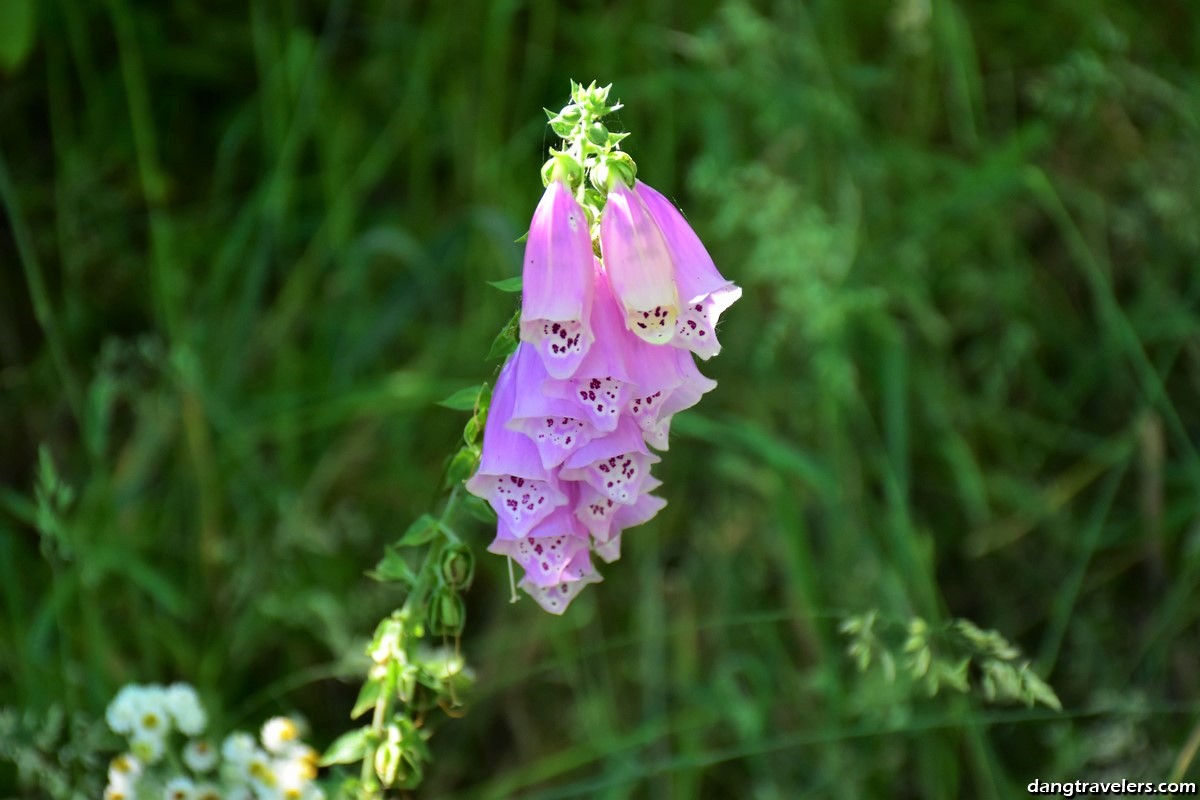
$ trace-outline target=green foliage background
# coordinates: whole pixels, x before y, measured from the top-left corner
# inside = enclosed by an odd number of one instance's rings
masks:
[[[560,620],[509,598],[504,562],[482,553],[489,531],[464,531],[481,553],[463,648],[480,679],[468,715],[440,727],[424,797],[981,797],[1021,797],[1029,780],[1197,777],[1190,754],[1200,713],[1200,265],[1200,13],[1192,2],[869,0],[557,3],[548,0],[167,2],[10,1],[0,32],[0,602],[0,703],[41,718],[53,704],[96,717],[121,683],[190,679],[221,712],[215,725],[253,727],[271,712],[300,710],[322,745],[347,728],[366,636],[400,598],[364,576],[389,542],[440,498],[441,469],[464,420],[433,402],[494,372],[483,356],[513,301],[484,283],[515,275],[549,137],[541,109],[565,103],[569,80],[612,82],[641,178],[675,198],[744,296],[723,321],[724,354],[702,366],[721,386],[682,418],[660,474],[669,508],[627,539],[625,557]],[[1011,709],[854,669],[837,626],[842,615],[873,609],[891,624],[965,616],[1018,642],[1062,699],[1067,711]],[[16,793],[14,769],[0,765],[0,794]]]

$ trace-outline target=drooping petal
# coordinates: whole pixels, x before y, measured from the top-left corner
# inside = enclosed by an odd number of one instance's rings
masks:
[[[578,596],[585,586],[602,581],[602,576],[596,571],[591,563],[589,552],[585,549],[576,554],[568,568],[577,578],[548,587],[537,586],[526,577],[518,585],[526,592],[547,612],[557,615],[562,615],[574,598]]]
[[[517,388],[513,414],[509,427],[526,435],[538,450],[542,465],[548,470],[558,466],[575,450],[591,441],[599,432],[578,404],[566,398],[548,395],[544,391],[546,382],[550,379],[542,360],[529,344],[521,343],[513,357],[517,360],[516,375]]]
[[[626,412],[637,421],[647,443],[659,450],[667,450],[671,417],[678,412],[694,406],[704,394],[716,387],[716,382],[700,373],[689,351],[674,348],[658,348],[663,355],[662,360],[647,358],[641,360],[642,364],[655,365],[657,385],[664,387],[652,393],[635,395],[626,407]]]
[[[666,241],[650,213],[634,191],[618,181],[609,193],[601,220],[600,239],[605,268],[610,278],[614,294],[623,309],[625,325],[639,337],[653,344],[665,344],[674,337],[680,306],[671,258]]]
[[[525,580],[534,585],[542,587],[552,586],[567,581],[578,580],[580,576],[574,556],[588,548],[586,533],[577,519],[569,513],[555,513],[525,536],[514,539],[498,536],[488,548],[490,552],[510,557],[525,570]],[[573,562],[577,568],[572,569]]]
[[[688,349],[706,360],[720,351],[715,331],[720,314],[741,296],[743,290],[720,275],[711,257],[693,230],[672,202],[654,189],[638,180],[634,190],[657,225],[666,243],[674,269],[674,277],[681,304],[671,344],[680,348]]]
[[[596,544],[593,548],[593,552],[598,556],[606,563],[612,563],[620,559],[622,535],[619,532],[606,542]]]
[[[524,435],[508,428],[507,423],[511,420],[515,401],[515,360],[510,358],[501,372],[494,389],[485,430],[480,464],[475,474],[466,483],[467,490],[489,502],[500,518],[519,534],[523,534],[548,516],[553,509],[568,502],[568,497],[562,490],[557,476],[544,467],[536,446]]]
[[[568,497],[568,503],[554,508],[546,517],[528,530],[518,532],[503,518],[498,520],[495,542],[514,542],[527,537],[545,537],[563,535],[569,535],[586,540],[588,535],[586,526],[582,528],[577,524],[578,518],[572,511],[577,507],[580,489],[583,485],[576,482],[563,482],[561,486]]]
[[[591,442],[571,455],[559,470],[562,480],[583,481],[619,504],[632,504],[636,501],[649,474],[649,466],[661,460],[649,452],[637,425],[627,417],[623,417],[614,432]]]
[[[605,494],[589,485],[583,486],[574,507],[574,513],[598,543],[605,543],[624,529],[638,526],[652,519],[666,504],[665,500],[650,494],[660,483],[651,477],[643,484],[642,493],[632,505],[623,505],[616,503]]]
[[[556,378],[566,378],[573,374],[591,346],[593,335],[589,322],[593,285],[593,250],[587,217],[562,180],[554,180],[549,184],[534,214],[526,244],[523,267],[522,287],[521,339],[532,344],[540,355],[548,372]]]
[[[586,418],[598,431],[609,432],[616,428],[620,412],[634,392],[629,372],[627,343],[631,340],[624,328],[620,309],[612,295],[607,277],[597,261],[595,275],[595,287],[591,321],[596,340],[574,375],[570,379],[545,381],[543,390],[546,395],[568,400],[579,406],[575,418]]]

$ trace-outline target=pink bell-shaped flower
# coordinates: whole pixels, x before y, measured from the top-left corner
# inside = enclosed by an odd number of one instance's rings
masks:
[[[630,339],[622,321],[621,310],[613,296],[605,271],[596,260],[594,276],[594,296],[592,308],[591,327],[595,334],[596,340],[572,377],[561,381],[549,380],[544,385],[545,395],[570,401],[578,407],[575,417],[588,420],[597,431],[610,432],[616,428],[621,411],[635,391],[629,372],[627,361]]]
[[[666,344],[675,335],[680,306],[671,256],[667,243],[654,218],[636,193],[618,179],[610,190],[601,219],[600,241],[604,263],[615,296],[624,311],[624,322],[628,329],[651,344]]]
[[[670,343],[677,347],[688,349],[706,360],[720,351],[715,331],[720,314],[741,296],[743,290],[721,276],[708,252],[683,216],[667,198],[639,180],[633,190],[662,234],[673,266],[673,276],[681,304]]]
[[[602,576],[593,568],[589,552],[585,547],[574,555],[564,572],[573,578],[551,586],[540,586],[534,583],[528,575],[517,585],[527,593],[547,612],[560,616],[567,608],[571,602],[587,585],[602,581]]]
[[[547,470],[557,467],[573,452],[589,442],[600,433],[583,412],[578,404],[567,398],[545,394],[545,385],[550,379],[542,360],[529,344],[521,343],[513,357],[516,362],[516,391],[513,416],[507,427],[523,433],[532,441],[539,453],[542,464]]]
[[[559,507],[524,536],[514,537],[502,522],[496,538],[488,548],[489,552],[507,556],[517,562],[525,571],[525,579],[532,585],[546,587],[569,581],[579,580],[582,576],[577,570],[572,569],[573,560],[578,553],[588,549],[588,533],[580,522],[567,507]]]
[[[557,378],[566,378],[573,374],[594,340],[589,320],[592,301],[594,253],[587,216],[563,180],[551,180],[534,214],[526,243],[523,267],[520,338],[533,345],[541,357],[549,374]]]
[[[525,435],[507,427],[513,413],[516,390],[516,358],[510,358],[501,371],[494,388],[484,433],[481,461],[477,471],[466,483],[467,490],[489,502],[501,520],[517,535],[523,535],[544,519],[557,507],[569,502],[555,474],[544,467],[537,448]]]
[[[638,526],[650,520],[666,505],[666,501],[649,493],[661,485],[657,479],[648,476],[635,503],[628,505],[618,504],[605,494],[589,485],[582,486],[574,506],[574,514],[598,544],[606,543],[624,529]]]
[[[561,478],[570,481],[583,481],[617,503],[629,505],[635,503],[649,474],[651,465],[660,461],[659,457],[650,453],[636,424],[626,416],[622,418],[615,431],[586,445],[575,452],[565,461],[560,471]]]

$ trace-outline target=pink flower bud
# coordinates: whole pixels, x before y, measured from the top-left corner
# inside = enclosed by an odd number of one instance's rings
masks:
[[[564,182],[554,179],[548,186],[533,216],[525,250],[522,284],[521,340],[531,343],[540,355],[549,374],[557,378],[566,378],[573,374],[590,347],[593,337],[589,321],[593,286],[593,250],[588,219]]]

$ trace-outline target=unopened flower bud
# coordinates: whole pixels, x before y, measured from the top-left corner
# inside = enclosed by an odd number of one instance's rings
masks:
[[[390,787],[396,782],[402,762],[402,753],[398,740],[394,742],[390,739],[376,747],[374,762],[375,771],[380,780],[385,787]]]
[[[442,578],[448,587],[457,590],[463,590],[470,586],[474,576],[475,564],[473,555],[470,549],[461,544],[455,544],[446,548],[441,557],[440,567]]]
[[[589,141],[598,147],[603,147],[608,144],[609,134],[608,130],[601,122],[594,122],[587,130],[586,134]]]
[[[464,626],[466,614],[464,602],[456,592],[444,586],[434,594],[430,609],[430,629],[436,635],[456,636],[460,635]]]
[[[577,104],[572,103],[563,107],[557,116],[562,120],[573,124],[579,121],[583,113]]]

